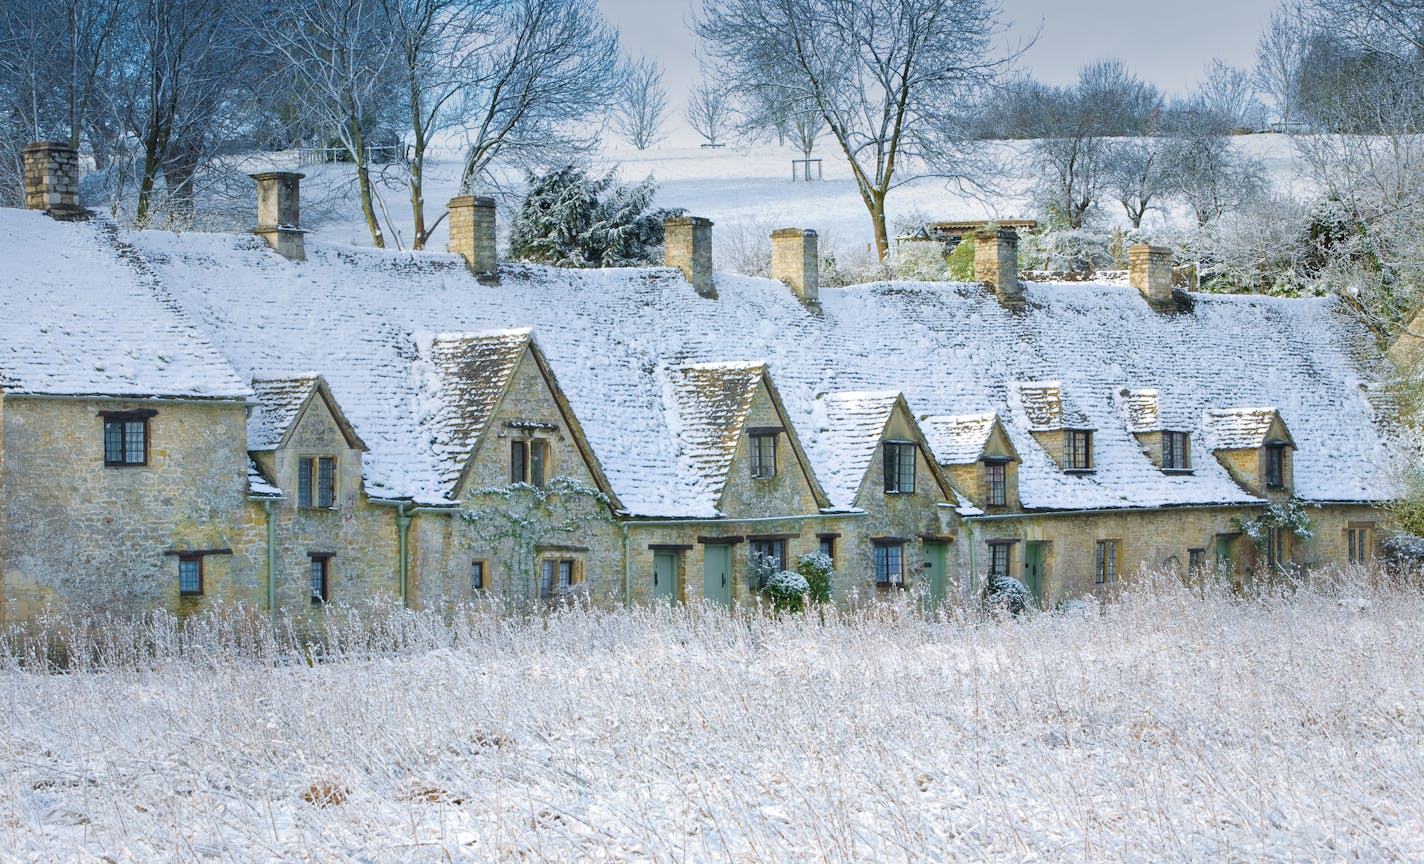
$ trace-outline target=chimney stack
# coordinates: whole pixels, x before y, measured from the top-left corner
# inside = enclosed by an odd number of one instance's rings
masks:
[[[774,231],[771,236],[771,277],[789,286],[803,303],[812,304],[818,303],[818,280],[819,270],[818,237],[816,230],[788,228]]]
[[[449,221],[449,233],[448,250],[464,257],[470,270],[481,282],[494,283],[498,281],[498,263],[496,241],[496,203],[494,198],[485,196],[462,196],[453,199],[448,203]]]
[[[712,265],[712,221],[701,217],[675,217],[665,220],[665,265],[680,269],[699,295],[708,298],[716,298]]]
[[[974,262],[976,279],[994,290],[999,299],[1006,304],[1019,304],[1023,302],[1023,293],[1017,276],[1017,232],[1007,229],[988,229],[975,232]]]
[[[1169,248],[1139,244],[1128,248],[1129,262],[1129,279],[1131,285],[1141,291],[1151,305],[1155,307],[1168,307],[1173,305],[1172,284],[1172,267],[1171,252]]]
[[[305,260],[304,239],[305,230],[300,227],[300,181],[305,175],[293,172],[267,172],[249,175],[257,183],[258,199],[258,223],[253,232],[262,237],[270,247],[289,260]]]
[[[35,142],[25,147],[23,155],[25,205],[27,209],[40,210],[57,219],[69,219],[84,218],[90,215],[89,211],[78,205],[79,166],[77,150],[62,142]]]

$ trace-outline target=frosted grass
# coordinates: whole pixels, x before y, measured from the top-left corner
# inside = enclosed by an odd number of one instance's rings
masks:
[[[927,621],[909,602],[822,621],[739,616],[704,609],[569,610],[538,618],[468,608],[445,614],[368,610],[370,627],[343,612],[314,635],[236,615],[80,629],[53,621],[48,652],[8,638],[0,652],[0,857],[4,861],[976,861],[1400,861],[1424,859],[1424,600],[1417,589],[1383,588],[1355,580],[1286,595],[1234,600],[1155,585],[1109,603],[1011,621],[983,621],[962,610]],[[42,668],[61,642],[77,650],[76,668],[59,674]]]

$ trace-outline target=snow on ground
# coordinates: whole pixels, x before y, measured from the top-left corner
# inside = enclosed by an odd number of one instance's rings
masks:
[[[344,645],[311,666],[294,652],[233,650],[239,635],[258,645],[249,625],[225,630],[226,645],[201,623],[182,632],[158,627],[156,656],[126,654],[138,640],[112,639],[108,668],[54,676],[9,666],[0,678],[0,859],[8,862],[309,861],[333,862],[540,861],[1416,861],[1424,858],[1424,605],[1418,591],[1357,589],[1276,600],[1199,599],[1180,590],[1130,594],[1124,602],[1013,622],[927,621],[903,606],[829,622],[738,617],[697,609],[603,613],[576,611],[530,620],[466,613],[449,629],[427,614],[395,613],[364,639],[340,621],[329,625]]]
[[[821,233],[823,246],[842,255],[862,254],[873,238],[870,221],[844,157],[827,138],[814,154],[823,160],[824,181],[792,181],[790,160],[801,157],[795,148],[764,142],[710,149],[675,142],[640,151],[610,142],[594,161],[597,168],[619,167],[626,183],[652,176],[661,184],[657,206],[682,208],[716,222],[718,243],[730,243],[737,234],[763,237],[778,227],[810,227]],[[978,193],[959,189],[938,178],[918,178],[890,192],[887,207],[892,234],[896,221],[913,219],[947,220],[1033,217],[1035,211],[1027,197],[1028,180],[1021,175],[1026,163],[1025,142],[986,142],[981,145],[1003,167],[994,189]],[[370,237],[362,221],[353,189],[345,188],[353,171],[347,166],[307,166],[309,194],[321,194],[318,189],[340,184],[348,201],[314,227],[317,238],[356,245],[371,245]],[[1311,189],[1288,136],[1269,134],[1233,137],[1233,146],[1262,161],[1275,189],[1285,194],[1308,194]],[[457,192],[460,169],[458,151],[447,149],[429,166],[425,200],[436,216]],[[411,233],[410,208],[403,189],[385,188],[381,194],[407,247]],[[282,154],[264,162],[262,167],[293,169],[296,154]],[[1185,211],[1175,207],[1171,214],[1150,213],[1148,226],[1185,218]],[[443,223],[436,230],[429,248],[444,250],[447,239]],[[1124,224],[1120,207],[1109,201],[1103,208],[1113,222]],[[502,178],[518,189],[517,174]],[[501,202],[506,215],[517,201]]]

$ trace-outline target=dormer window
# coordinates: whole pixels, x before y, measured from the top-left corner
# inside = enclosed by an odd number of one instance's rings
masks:
[[[759,430],[749,433],[750,457],[750,469],[752,479],[773,479],[776,475],[777,469],[776,454],[777,432],[768,430]]]
[[[1092,432],[1088,430],[1067,430],[1065,434],[1065,440],[1064,469],[1071,471],[1093,471]]]
[[[985,501],[987,506],[1000,507],[1007,506],[1007,463],[1000,461],[984,462]]]
[[[886,494],[910,494],[915,492],[916,458],[916,445],[911,442],[887,442],[884,446],[884,490]]]
[[[1161,466],[1164,471],[1186,471],[1191,469],[1188,432],[1162,432],[1162,455]]]
[[[298,507],[306,509],[331,509],[335,503],[335,471],[336,459],[332,457],[304,457],[298,460]]]
[[[1286,474],[1285,467],[1285,442],[1267,442],[1265,455],[1266,461],[1265,469],[1266,483],[1267,489],[1281,489],[1285,487]]]
[[[543,439],[517,439],[511,441],[510,483],[525,483],[535,487],[541,487],[545,485],[548,456],[548,442]]]

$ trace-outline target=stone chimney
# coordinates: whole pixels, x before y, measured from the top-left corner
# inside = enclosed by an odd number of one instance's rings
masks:
[[[498,282],[498,263],[496,241],[496,201],[490,196],[462,196],[453,199],[448,203],[449,221],[449,233],[448,250],[464,257],[470,270],[480,281],[489,283]]]
[[[819,269],[818,236],[815,230],[788,228],[774,231],[771,235],[771,277],[789,286],[803,303],[812,304],[818,303],[818,281]]]
[[[1139,244],[1128,248],[1130,284],[1142,292],[1151,305],[1164,307],[1173,305],[1172,284],[1172,263],[1170,248]]]
[[[1010,304],[1023,303],[1023,293],[1017,276],[1017,232],[1007,229],[991,229],[976,232],[974,236],[975,243],[974,254],[975,278],[994,290],[1001,301]]]
[[[305,230],[300,227],[300,181],[305,175],[293,172],[267,172],[249,175],[257,183],[258,199],[258,223],[254,233],[262,237],[272,249],[290,260],[305,260],[304,241]]]
[[[712,221],[701,217],[675,217],[665,220],[665,265],[680,269],[699,295],[709,298],[716,298],[712,266]]]
[[[64,143],[54,142],[37,142],[27,145],[23,153],[25,208],[35,210],[42,210],[57,219],[85,218],[90,215],[89,211],[79,206],[78,199],[79,168],[77,150]]]

